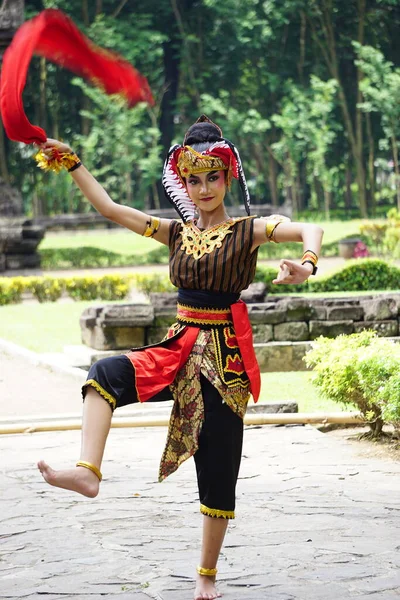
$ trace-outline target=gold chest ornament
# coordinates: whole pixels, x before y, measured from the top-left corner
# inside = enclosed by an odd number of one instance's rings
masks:
[[[182,242],[181,249],[185,251],[187,255],[192,255],[196,261],[206,254],[212,253],[215,248],[220,248],[226,235],[232,233],[231,228],[239,219],[229,219],[229,220],[202,231],[192,222],[183,224],[181,232],[182,238]]]

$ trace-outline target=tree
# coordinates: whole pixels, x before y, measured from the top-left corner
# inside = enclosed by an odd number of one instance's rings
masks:
[[[400,68],[395,68],[392,62],[385,60],[384,56],[380,51],[369,46],[355,45],[358,57],[357,64],[364,75],[360,87],[365,101],[359,103],[359,108],[367,113],[375,112],[379,113],[384,137],[380,141],[380,148],[386,150],[390,149],[392,153],[395,176],[395,184],[397,199],[397,207],[400,211],[400,180],[399,157],[400,115]]]

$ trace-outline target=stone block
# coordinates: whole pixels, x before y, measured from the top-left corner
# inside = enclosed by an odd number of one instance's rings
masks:
[[[315,320],[326,320],[327,318],[327,307],[319,305],[314,305],[314,308]]]
[[[274,326],[274,341],[304,341],[309,339],[309,328],[307,322],[299,322],[292,321],[284,323],[278,324]]]
[[[359,322],[354,324],[354,329],[356,333],[358,333],[364,330],[373,330],[377,332],[379,336],[384,337],[394,337],[398,335],[399,331],[399,324],[398,320],[392,319],[394,320],[378,321],[365,321]]]
[[[354,305],[352,306],[344,306],[327,308],[327,313],[326,320],[333,321],[351,320],[356,321],[361,321],[364,317],[364,311],[362,307]]]
[[[270,414],[293,413],[298,413],[298,406],[297,402],[292,401],[282,402],[284,401],[275,403],[270,402],[253,404],[248,404],[246,413],[249,414],[266,413]]]
[[[150,293],[149,298],[150,296],[150,302],[154,309],[156,313],[160,310],[163,310],[169,307],[173,310],[175,310],[178,299],[178,292],[156,292],[154,293]]]
[[[249,317],[252,324],[264,323],[267,324],[274,324],[281,323],[286,321],[286,315],[284,309],[277,309],[278,303],[274,302],[269,302],[265,303],[260,303],[250,304],[248,307]]]
[[[164,338],[167,333],[168,329],[168,327],[150,327],[146,329],[146,344],[149,345],[154,344],[159,342]]]
[[[153,324],[154,318],[154,310],[152,306],[148,304],[135,304],[120,305],[109,305],[104,307],[98,318],[98,323],[100,326],[111,327],[145,327]]]
[[[397,318],[399,311],[397,303],[395,299],[390,297],[377,297],[363,303],[365,317],[364,315],[364,321],[384,321],[392,319]]]
[[[244,302],[249,303],[259,303],[264,301],[266,293],[267,287],[266,283],[260,282],[250,284],[248,288],[241,293],[241,298]]]
[[[343,297],[341,298],[325,298],[321,299],[321,298],[315,300],[314,302],[320,303],[327,307],[351,306],[360,306],[360,300],[356,298],[352,297]],[[363,296],[363,300],[371,298],[369,296]]]
[[[315,339],[321,336],[332,338],[336,337],[342,334],[350,334],[354,332],[354,325],[353,321],[343,320],[345,321],[310,321],[310,339]]]
[[[303,360],[304,355],[310,350],[312,346],[311,342],[271,342],[267,344],[256,344],[254,345],[257,358],[261,372],[276,372],[303,371],[308,370]]]
[[[253,339],[254,343],[265,343],[273,340],[273,326],[269,324],[257,324],[252,326],[253,332]]]
[[[286,321],[309,321],[316,318],[315,308],[311,302],[306,299],[302,298],[287,298],[282,300],[279,304],[279,308],[284,310],[286,314]]]
[[[82,342],[97,350],[107,350],[128,349],[134,347],[142,347],[145,343],[145,329],[142,327],[103,327],[96,324],[92,329],[86,329],[85,335],[82,334]]]
[[[1,272],[5,271],[6,265],[6,257],[4,253],[1,253],[0,256],[0,272]]]
[[[165,314],[159,314],[156,313],[153,323],[153,327],[168,329],[170,325],[176,321],[176,315],[177,313],[176,308],[173,310],[169,309]]]

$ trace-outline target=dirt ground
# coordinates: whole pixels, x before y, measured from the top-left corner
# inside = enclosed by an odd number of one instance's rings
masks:
[[[400,462],[400,438],[393,437],[393,429],[386,427],[383,432],[387,434],[376,440],[361,438],[362,434],[369,431],[369,427],[341,427],[329,431],[325,431],[326,434],[347,441],[360,456],[385,460],[392,460]]]

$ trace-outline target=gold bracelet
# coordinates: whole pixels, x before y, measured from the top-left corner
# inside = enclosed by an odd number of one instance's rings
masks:
[[[305,251],[301,260],[302,264],[305,262],[310,262],[315,266],[317,265],[318,261],[318,257],[315,252],[311,251],[312,250],[308,250],[306,251]]]
[[[101,483],[102,480],[102,475],[100,471],[96,466],[91,463],[84,461],[78,461],[76,464],[77,467],[83,467],[88,469],[92,471],[98,478]]]
[[[58,174],[61,170],[65,169],[70,172],[78,168],[82,164],[78,156],[72,152],[60,152],[55,146],[52,150],[51,156],[47,156],[41,149],[34,157],[37,163],[38,167],[46,171],[52,171]]]
[[[141,234],[145,237],[153,237],[158,230],[160,225],[160,218],[151,216],[149,221],[146,222],[146,228],[143,234]]]
[[[217,568],[209,569],[198,566],[197,569],[197,573],[202,576],[207,576],[211,577],[216,575],[218,571],[217,572]]]

